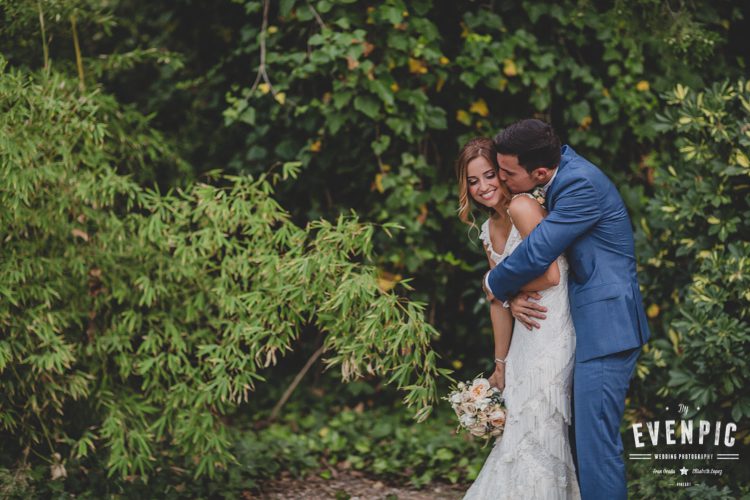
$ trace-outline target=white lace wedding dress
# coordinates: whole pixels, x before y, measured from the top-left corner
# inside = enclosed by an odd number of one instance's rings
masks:
[[[556,260],[560,270],[559,285],[543,291],[540,303],[547,307],[546,319],[538,322],[542,328],[529,331],[516,320],[506,363],[504,396],[508,412],[504,434],[497,439],[477,478],[465,495],[464,500],[535,499],[579,499],[580,495],[570,448],[568,429],[571,419],[572,372],[574,364],[575,332],[569,310],[567,286],[567,261],[561,256]],[[517,229],[512,225],[503,253],[498,255],[492,248],[487,221],[482,226],[480,237],[496,265],[508,256],[521,242],[522,238]]]

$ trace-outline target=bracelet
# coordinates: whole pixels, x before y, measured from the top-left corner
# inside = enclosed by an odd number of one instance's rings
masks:
[[[495,358],[495,363],[497,364],[501,364],[505,365],[506,364],[506,360],[505,359]]]

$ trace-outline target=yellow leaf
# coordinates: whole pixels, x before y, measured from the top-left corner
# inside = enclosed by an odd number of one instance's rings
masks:
[[[606,87],[602,89],[602,95],[607,98],[610,97],[610,93],[608,89]]]
[[[688,116],[684,116],[679,118],[678,123],[684,125],[690,123],[692,120],[692,118]]]
[[[317,153],[317,152],[321,151],[322,146],[322,142],[320,140],[316,140],[309,146],[310,151]]]
[[[698,253],[698,257],[701,258],[709,258],[711,255],[711,251],[707,250],[702,250],[702,251]]]
[[[379,289],[383,291],[383,292],[387,292],[391,290],[395,287],[396,283],[396,282],[381,278],[378,278],[377,281]]]
[[[350,56],[346,56],[347,64],[347,68],[350,70],[356,69],[359,65],[359,63],[357,60]]]
[[[458,110],[456,113],[456,119],[461,123],[467,126],[471,124],[471,118],[468,112],[464,110]]]
[[[679,347],[679,334],[675,331],[673,329],[669,329],[668,335],[671,342],[672,342],[674,350],[677,351]]]
[[[465,23],[461,22],[460,25],[462,29],[461,38],[466,38],[471,32],[467,25]]]
[[[374,184],[375,189],[379,192],[382,193],[384,192],[384,187],[382,183],[383,175],[382,173],[378,173],[375,177]]]
[[[274,95],[274,98],[279,104],[283,105],[285,102],[286,96],[284,92],[279,92]]]
[[[266,83],[260,83],[262,84],[258,85],[258,90],[263,94],[268,94],[270,91],[270,85]]]
[[[472,103],[469,109],[470,112],[475,113],[483,117],[488,117],[489,113],[488,107],[484,99],[481,98],[476,101]]]
[[[416,221],[420,224],[424,224],[427,218],[428,214],[428,208],[426,204],[422,204],[420,207],[420,213],[417,217]]]
[[[390,85],[390,88],[393,93],[397,93],[400,89],[399,85],[395,82]]]
[[[656,318],[659,314],[660,313],[660,309],[658,305],[657,304],[653,304],[648,307],[647,312],[647,316],[652,319]]]
[[[450,63],[450,59],[444,56],[441,56],[439,60],[440,64],[442,65],[446,65]]]
[[[586,130],[589,128],[593,120],[591,116],[587,115],[581,120],[580,125],[581,129]]]
[[[636,84],[636,88],[638,91],[645,92],[649,90],[650,86],[649,82],[645,80],[641,80]]]
[[[718,218],[714,216],[711,216],[707,218],[707,221],[708,223],[713,225],[718,224],[721,222]]]
[[[420,60],[412,58],[409,58],[408,62],[409,66],[409,72],[416,74],[425,74],[428,70],[424,62]]]
[[[327,427],[322,427],[318,432],[321,437],[326,437],[329,433],[329,428]]]
[[[463,363],[459,360],[453,360],[452,363],[453,368],[457,370],[461,369],[463,367]]]
[[[742,152],[741,151],[737,151],[735,156],[738,164],[743,167],[746,168],[750,167],[750,161],[746,155]]]
[[[446,81],[445,78],[441,77],[439,77],[436,83],[436,91],[439,92],[441,91]]]
[[[503,62],[503,71],[506,76],[511,77],[516,76],[518,73],[515,63],[512,59],[505,59]]]
[[[383,292],[387,292],[393,289],[396,285],[396,284],[402,280],[402,276],[400,274],[396,274],[390,273],[386,271],[380,271],[377,280],[378,286]]]
[[[278,28],[275,26],[269,26],[267,29],[268,34],[274,34],[278,32]]]

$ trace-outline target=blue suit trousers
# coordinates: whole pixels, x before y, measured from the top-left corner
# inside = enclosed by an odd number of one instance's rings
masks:
[[[573,378],[573,395],[574,425],[572,429],[572,452],[576,463],[578,480],[583,500],[627,500],[627,489],[620,424],[624,413],[625,398],[641,348],[632,349],[576,363]]]

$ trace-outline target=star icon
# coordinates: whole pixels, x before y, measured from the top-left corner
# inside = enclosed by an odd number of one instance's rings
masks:
[[[683,466],[683,468],[679,469],[682,476],[683,475],[687,475],[688,473],[688,469]]]

